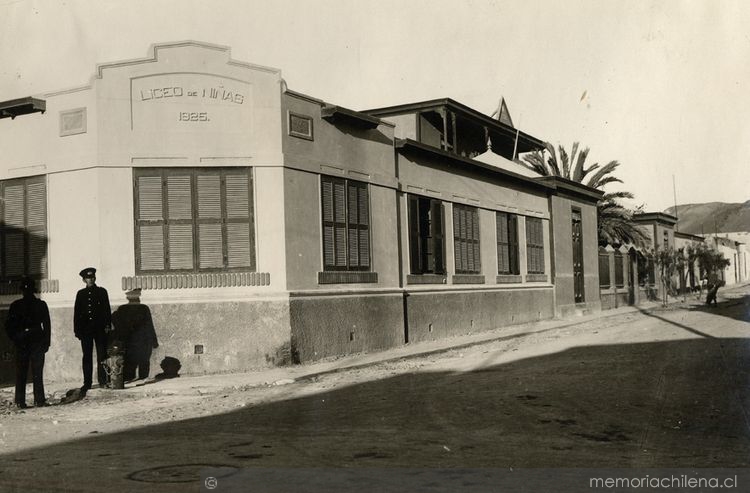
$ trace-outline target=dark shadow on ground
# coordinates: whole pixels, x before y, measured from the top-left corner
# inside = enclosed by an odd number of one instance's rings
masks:
[[[181,468],[181,478],[196,474],[202,464],[235,468],[272,467],[482,467],[491,468],[578,467],[748,467],[750,460],[750,435],[743,403],[750,399],[750,341],[746,339],[692,338],[681,340],[602,346],[585,346],[465,372],[429,372],[409,373],[281,401],[256,404],[227,413],[94,436],[19,453],[2,460],[0,486],[27,481],[78,490],[82,468],[96,473],[98,486],[107,491],[127,490],[143,478],[166,482],[159,489],[184,487],[163,468]],[[289,390],[314,390],[326,380],[295,385]]]
[[[695,304],[687,308],[690,312],[703,312],[726,317],[746,322],[750,322],[750,294],[732,296],[732,293],[728,293],[729,297],[721,296],[717,305]]]
[[[709,338],[715,338],[711,335],[691,327],[675,321],[658,314],[658,310],[650,309],[643,309],[639,307],[636,307],[639,312],[646,316],[658,319],[658,320],[662,321],[699,336]]]

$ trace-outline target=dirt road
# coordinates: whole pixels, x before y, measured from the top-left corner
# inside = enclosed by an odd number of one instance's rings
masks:
[[[137,394],[103,390],[91,392],[87,398],[74,404],[0,415],[0,490],[12,491],[198,491],[198,471],[209,465],[230,472],[245,468],[470,467],[475,468],[586,467],[748,467],[750,455],[749,383],[750,347],[747,337],[750,318],[750,298],[747,288],[726,296],[718,308],[708,309],[695,305],[624,314],[419,358],[391,362],[275,385],[166,393],[155,383]]]

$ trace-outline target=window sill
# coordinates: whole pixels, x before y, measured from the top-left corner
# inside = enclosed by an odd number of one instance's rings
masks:
[[[457,274],[452,276],[452,284],[485,284],[485,276],[477,274]]]
[[[340,284],[363,283],[378,283],[378,277],[377,273],[373,272],[343,271],[326,271],[318,273],[318,284]]]
[[[411,274],[407,276],[407,284],[447,284],[447,275],[431,274]]]
[[[501,274],[496,276],[496,284],[504,284],[521,283],[523,278],[519,275]]]
[[[526,282],[547,282],[548,278],[546,274],[527,274],[526,277]]]
[[[50,279],[37,280],[38,293],[55,293],[59,292],[59,281]],[[14,295],[21,294],[20,286],[20,280],[13,281],[3,281],[0,285],[0,295]]]
[[[143,275],[122,277],[122,290],[129,290],[137,288],[146,289],[178,289],[201,288],[212,288],[246,286],[265,286],[270,285],[270,273],[245,272],[241,273],[206,273],[172,274]]]

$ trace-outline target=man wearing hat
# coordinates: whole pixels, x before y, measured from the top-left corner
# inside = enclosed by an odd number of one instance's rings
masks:
[[[149,307],[140,303],[141,289],[137,288],[125,293],[129,303],[119,306],[112,316],[114,331],[119,339],[125,343],[125,354],[124,377],[127,382],[135,379],[137,369],[137,378],[143,380],[149,376],[152,350],[158,347],[158,342],[154,327],[151,313]]]
[[[79,275],[87,286],[77,292],[74,310],[74,334],[80,340],[83,354],[82,365],[84,384],[80,391],[85,392],[92,387],[92,368],[93,360],[92,355],[94,346],[96,346],[97,358],[97,374],[100,387],[105,387],[107,380],[106,373],[102,363],[107,356],[107,335],[111,326],[111,310],[107,290],[96,285],[96,269],[91,266],[80,271]]]
[[[46,303],[35,296],[36,288],[34,280],[29,278],[25,278],[21,280],[20,288],[24,297],[10,304],[6,328],[9,338],[13,341],[16,347],[16,374],[15,403],[17,407],[23,409],[27,407],[25,396],[26,392],[26,384],[29,365],[32,369],[34,398],[35,406],[40,407],[49,405],[46,401],[43,383],[43,369],[46,353],[50,346],[51,325],[49,311]]]

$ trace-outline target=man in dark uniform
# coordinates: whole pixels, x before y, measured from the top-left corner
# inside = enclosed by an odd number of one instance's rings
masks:
[[[13,341],[16,347],[16,374],[15,403],[17,407],[22,409],[27,408],[25,396],[28,370],[30,364],[32,368],[34,398],[35,406],[40,407],[49,405],[46,401],[43,383],[43,370],[45,355],[50,346],[51,328],[49,311],[46,303],[35,296],[36,288],[34,280],[29,278],[23,278],[20,286],[23,297],[10,305],[6,327],[9,338]]]
[[[136,369],[140,380],[145,379],[149,376],[150,368],[150,360],[153,349],[158,347],[158,343],[149,306],[140,303],[141,289],[137,288],[126,292],[127,304],[119,306],[112,316],[114,331],[118,338],[124,342],[125,352],[124,379],[130,381],[136,379]]]
[[[107,290],[96,285],[95,268],[90,267],[82,270],[79,274],[86,286],[77,292],[74,310],[74,334],[80,340],[83,354],[82,365],[84,384],[80,391],[85,392],[92,387],[92,367],[93,361],[92,354],[94,346],[96,346],[97,360],[97,374],[100,387],[104,387],[107,381],[106,372],[101,363],[107,356],[107,335],[111,326],[111,310]]]

